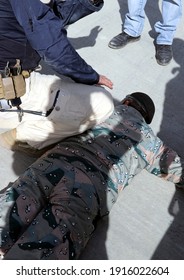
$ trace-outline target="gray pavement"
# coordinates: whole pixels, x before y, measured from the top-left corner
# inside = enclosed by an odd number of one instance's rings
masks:
[[[107,46],[110,39],[121,31],[121,20],[127,10],[127,0],[105,1],[104,9],[81,20],[68,28],[68,35],[72,43],[81,56],[100,73],[106,75],[114,81],[114,87],[112,94],[116,100],[122,100],[125,95],[135,91],[142,91],[148,93],[153,99],[156,105],[156,113],[151,126],[157,135],[184,157],[183,141],[184,137],[183,90],[184,62],[184,44],[183,33],[184,19],[182,19],[177,30],[173,45],[174,57],[171,63],[167,67],[159,66],[156,62],[153,42],[155,34],[153,30],[154,22],[161,19],[159,6],[162,1],[148,1],[146,8],[146,18],[145,27],[139,42],[133,43],[120,50],[112,50]],[[143,170],[134,180],[120,195],[108,218],[101,221],[80,259],[148,260],[153,259],[184,259],[184,192],[175,189],[174,184],[159,179]],[[0,157],[1,164],[0,171],[1,184],[0,189],[4,188],[10,181],[14,181],[34,159],[19,153],[14,153],[1,148]],[[43,70],[51,73],[50,69],[46,68]]]

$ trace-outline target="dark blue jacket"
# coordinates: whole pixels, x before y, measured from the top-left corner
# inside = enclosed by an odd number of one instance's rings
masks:
[[[8,60],[11,64],[15,64],[15,59],[19,58],[21,61],[24,69],[34,69],[38,64],[41,58],[55,70],[60,74],[70,77],[75,81],[87,84],[94,84],[98,82],[99,78],[98,73],[81,58],[67,39],[67,34],[62,20],[57,16],[55,14],[51,8],[38,0],[0,0],[0,69],[4,69],[4,68]]]

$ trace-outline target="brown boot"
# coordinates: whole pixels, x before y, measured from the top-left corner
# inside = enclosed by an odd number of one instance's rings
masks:
[[[12,150],[14,146],[16,143],[16,128],[5,132],[1,134],[0,135],[0,146],[1,146],[7,149]]]

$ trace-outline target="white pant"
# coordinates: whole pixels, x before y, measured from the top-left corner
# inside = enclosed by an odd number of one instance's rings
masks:
[[[19,122],[17,113],[10,113],[0,112],[0,127],[7,130],[8,129],[17,128],[17,140],[24,142],[26,142],[33,147],[40,149],[57,142],[69,136],[81,133],[92,126],[101,122],[107,118],[112,112],[114,108],[113,100],[111,94],[103,88],[99,86],[92,86],[63,81],[58,77],[54,75],[45,75],[35,72],[33,72],[27,82],[27,93],[22,98],[22,109],[33,110],[45,112],[51,108],[54,102],[57,93],[59,89],[58,99],[52,112],[48,117],[41,116],[24,113],[22,122]]]

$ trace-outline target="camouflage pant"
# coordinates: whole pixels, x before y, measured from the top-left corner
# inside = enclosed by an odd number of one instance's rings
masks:
[[[50,152],[39,159],[21,176],[1,194],[0,199],[1,214],[0,219],[0,245],[5,259],[77,259],[85,246],[95,228],[95,221],[100,209],[100,203],[105,195],[105,187],[101,190],[102,198],[97,194],[96,187],[92,182],[90,176],[80,168],[80,157],[75,164],[71,164],[66,153],[57,146]],[[102,184],[96,183],[102,189]]]

